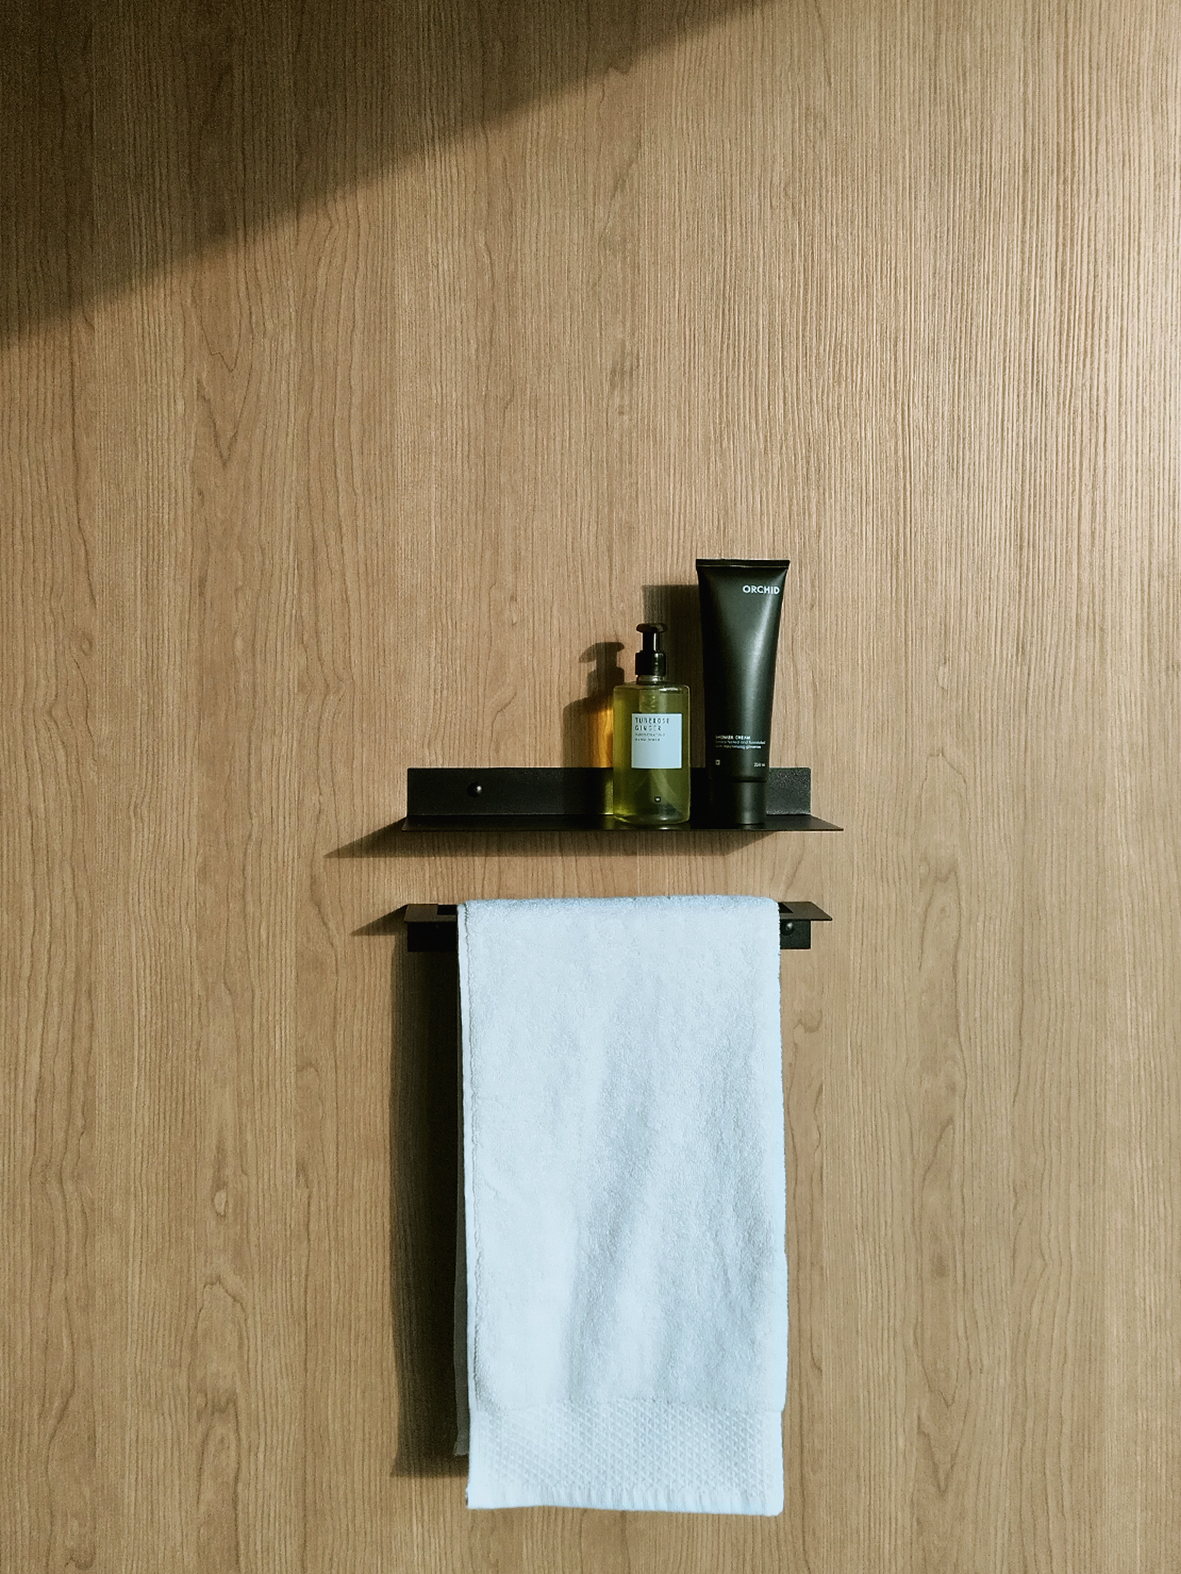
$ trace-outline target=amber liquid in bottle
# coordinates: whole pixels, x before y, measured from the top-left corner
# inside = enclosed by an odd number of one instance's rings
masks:
[[[663,625],[638,625],[645,636],[645,649],[636,655],[637,681],[618,685],[614,690],[613,779],[613,815],[623,823],[668,828],[688,820],[690,805],[689,743],[690,737],[689,688],[669,682],[664,675],[665,655],[658,647]]]

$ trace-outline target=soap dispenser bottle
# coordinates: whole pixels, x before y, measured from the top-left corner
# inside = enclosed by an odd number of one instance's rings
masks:
[[[632,825],[670,827],[688,820],[690,804],[689,732],[689,689],[666,680],[667,657],[660,644],[666,625],[659,623],[641,623],[636,629],[643,637],[643,647],[635,657],[636,682],[617,685],[614,690],[613,779],[613,813],[616,819]]]

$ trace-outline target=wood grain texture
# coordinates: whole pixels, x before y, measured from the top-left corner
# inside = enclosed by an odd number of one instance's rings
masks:
[[[1181,1542],[1178,1336],[1181,663],[1181,15],[1162,0],[1056,7],[898,0],[892,6],[467,0],[16,4],[2,71],[0,397],[3,456],[4,1099],[0,1102],[0,1571],[511,1571],[515,1574],[1032,1571],[1157,1574]],[[786,1511],[779,1520],[538,1510],[469,1514],[449,1444],[455,1135],[454,968],[410,955],[385,915],[406,901],[715,890],[815,898],[837,919],[783,966],[791,1302]],[[845,835],[610,845],[591,837],[385,837],[336,857],[402,814],[407,766],[583,763],[601,757],[600,707],[642,616],[665,615],[691,675],[694,556],[790,556],[776,705],[776,759],[813,765],[815,804]]]

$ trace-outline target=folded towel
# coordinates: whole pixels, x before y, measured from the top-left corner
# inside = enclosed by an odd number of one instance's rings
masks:
[[[457,1378],[470,1424],[467,1502],[472,1509],[546,1504],[596,1508],[778,1514],[783,1508],[782,1420],[788,1359],[784,1144],[777,904],[757,897],[707,897],[469,902],[459,912],[463,1100],[463,1244],[457,1276]]]

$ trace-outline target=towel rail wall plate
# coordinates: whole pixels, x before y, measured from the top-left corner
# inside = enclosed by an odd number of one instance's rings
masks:
[[[608,808],[611,768],[565,767],[560,768],[498,768],[484,769],[412,768],[407,771],[407,813],[401,824],[402,831],[556,831],[585,830],[621,835],[650,834],[671,835],[724,830],[736,835],[758,835],[775,831],[837,830],[841,828],[811,814],[811,771],[807,767],[773,768],[769,771],[766,818],[762,826],[745,828],[725,827],[711,823],[705,809],[708,799],[706,772],[695,767],[690,775],[693,808],[688,823],[667,828],[625,826],[611,818]]]
[[[400,911],[407,925],[407,950],[411,952],[455,952],[457,948],[457,904],[408,904]],[[812,902],[794,901],[779,903],[780,950],[811,949],[811,923],[831,921],[831,916]]]

